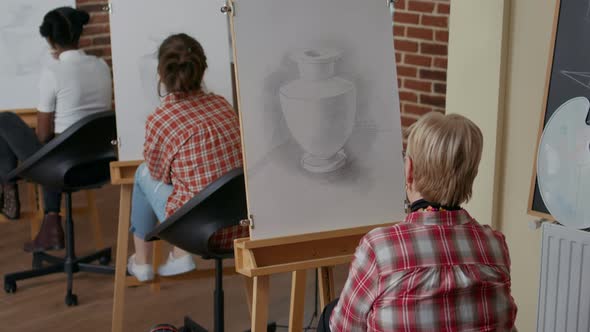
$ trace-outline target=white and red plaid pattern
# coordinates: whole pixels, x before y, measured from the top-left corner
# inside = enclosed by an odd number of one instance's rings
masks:
[[[167,218],[187,202],[196,194],[227,172],[243,166],[239,122],[236,114],[229,103],[221,96],[199,92],[190,94],[174,93],[167,95],[155,112],[148,117],[146,125],[146,135],[144,147],[144,157],[152,178],[173,185],[174,189],[167,202],[166,213]],[[211,245],[231,248],[232,240],[228,240],[230,236],[247,236],[247,228],[236,226],[220,230],[215,235]]]
[[[233,226],[231,227],[224,228],[218,231],[211,237],[209,241],[209,245],[214,248],[229,250],[229,249],[233,248],[233,243],[235,239],[249,237],[249,228],[242,226]]]
[[[479,224],[464,210],[452,211],[435,211],[415,212],[408,215],[405,222],[392,226],[373,230],[362,239],[350,268],[349,275],[338,303],[330,319],[331,331],[509,331],[513,329],[517,309],[510,292],[510,262],[508,248],[502,234]]]

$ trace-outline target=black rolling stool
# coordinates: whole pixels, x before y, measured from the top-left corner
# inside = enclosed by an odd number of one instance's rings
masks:
[[[245,219],[247,215],[246,195],[243,171],[241,168],[230,171],[205,188],[155,229],[146,236],[147,241],[162,239],[190,253],[200,256],[205,259],[215,259],[214,321],[214,332],[224,332],[224,299],[222,279],[222,260],[228,258],[233,258],[234,254],[233,250],[221,250],[210,247],[209,242],[214,233],[223,228],[238,225],[241,219]],[[182,331],[191,332],[207,332],[204,328],[185,316],[185,325]],[[276,324],[269,324],[269,331],[274,331]]]
[[[99,188],[110,181],[109,162],[116,160],[116,153],[111,143],[116,137],[115,113],[110,111],[91,114],[73,125],[57,137],[52,140],[13,171],[3,180],[25,179],[49,188],[60,190],[66,194],[66,216],[65,220],[66,254],[64,258],[58,257],[42,252],[33,254],[33,270],[11,273],[4,276],[4,288],[7,293],[14,293],[17,288],[16,281],[64,272],[67,276],[67,293],[64,301],[68,306],[77,305],[77,296],[72,293],[73,274],[81,271],[105,274],[114,274],[114,268],[107,266],[111,259],[111,252],[110,248],[79,258],[75,255],[74,230],[72,216],[72,193],[81,190]],[[94,265],[89,263],[98,260],[101,265]],[[50,264],[44,267],[44,262]]]

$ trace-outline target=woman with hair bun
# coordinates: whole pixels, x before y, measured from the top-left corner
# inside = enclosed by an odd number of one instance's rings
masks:
[[[131,231],[134,235],[136,253],[129,258],[128,271],[140,281],[153,280],[154,272],[151,263],[151,242],[144,241],[145,236],[157,225],[158,221],[163,221],[208,185],[229,171],[242,167],[241,140],[237,114],[223,97],[203,91],[203,76],[207,66],[207,60],[203,49],[197,41],[183,33],[167,37],[158,49],[158,71],[160,82],[166,92],[160,105],[147,119],[144,152],[145,162],[136,171],[133,193],[131,215]],[[193,270],[195,265],[190,254],[175,247],[170,253],[167,262],[159,267],[157,273],[162,276],[176,275]],[[248,230],[238,226],[219,230],[208,243],[215,248],[231,248],[234,238],[247,236]]]
[[[112,101],[112,81],[109,67],[102,59],[85,54],[79,47],[79,41],[83,31],[83,26],[87,24],[90,18],[87,12],[68,7],[61,7],[50,11],[44,17],[39,29],[41,36],[45,38],[50,48],[52,56],[57,60],[42,71],[39,84],[39,94],[36,133],[30,128],[14,113],[0,113],[0,179],[16,167],[18,162],[26,159],[37,151],[45,144],[75,123],[88,115],[110,109]],[[34,240],[25,244],[25,250],[31,252],[60,249],[64,248],[64,235],[59,214],[61,202],[61,193],[44,188],[45,215],[40,231]],[[2,183],[0,190],[0,212],[10,219],[19,219],[20,207],[17,183]]]

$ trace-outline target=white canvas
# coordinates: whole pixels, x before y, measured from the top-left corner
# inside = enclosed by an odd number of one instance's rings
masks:
[[[390,11],[383,0],[236,0],[235,33],[238,76],[246,158],[249,204],[254,223],[251,238],[260,239],[377,224],[402,219],[404,190],[401,128]]]
[[[110,20],[114,78],[115,101],[119,142],[119,160],[143,160],[142,152],[145,135],[145,122],[148,115],[152,113],[159,104],[160,100],[157,89],[157,50],[162,41],[171,34],[183,32],[197,39],[202,45],[207,56],[208,66],[204,79],[206,90],[223,96],[232,104],[231,68],[227,18],[219,9],[224,5],[224,0],[174,0],[170,1],[152,0],[111,0],[112,10]]]
[[[0,110],[5,110],[23,108],[35,108],[38,104],[38,83],[43,67],[54,61],[50,56],[48,43],[40,36],[39,28],[46,13],[55,8],[65,6],[75,7],[75,0],[2,0],[0,15]]]

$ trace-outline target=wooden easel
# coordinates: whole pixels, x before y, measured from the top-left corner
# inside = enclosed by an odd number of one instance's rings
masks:
[[[248,289],[248,298],[251,317],[251,332],[267,332],[270,282],[270,276],[279,273],[292,272],[292,278],[289,323],[289,332],[302,331],[305,298],[306,270],[311,269],[316,269],[318,274],[320,304],[321,310],[335,298],[333,271],[333,266],[350,263],[357,247],[362,237],[374,228],[389,226],[396,223],[383,224],[331,231],[261,240],[237,239],[234,244],[236,272],[250,278]],[[235,26],[233,16],[234,0],[227,0],[227,5],[221,10],[229,14],[230,31],[232,38],[233,57],[235,62],[234,69],[237,109],[241,109],[240,104],[240,91],[239,76],[237,71],[238,63],[235,41]],[[242,113],[238,112],[241,124],[243,124]],[[246,191],[249,185],[246,179]],[[244,152],[244,160],[246,165],[246,157]],[[243,135],[242,146],[244,146]]]
[[[239,273],[252,279],[252,292],[250,296],[252,317],[251,330],[255,332],[261,332],[266,331],[268,318],[270,276],[275,274],[288,272],[292,272],[292,281],[289,323],[289,331],[301,331],[303,327],[306,269],[317,269],[319,275],[320,297],[320,307],[324,307],[335,298],[332,267],[337,265],[350,263],[361,238],[372,229],[392,225],[386,224],[300,235],[263,240],[237,239],[234,244],[236,268]]]

